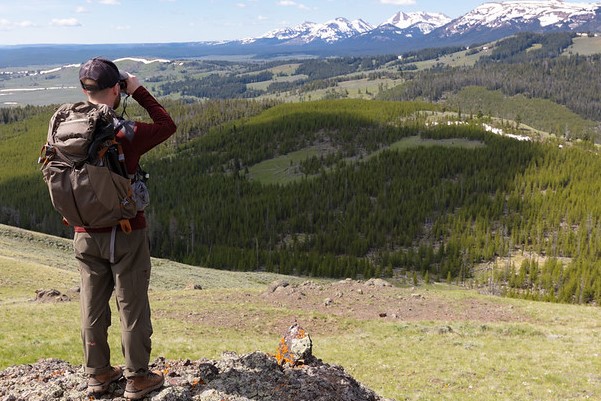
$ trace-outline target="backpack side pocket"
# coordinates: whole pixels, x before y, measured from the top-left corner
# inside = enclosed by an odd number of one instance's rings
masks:
[[[74,180],[74,193],[80,204],[81,214],[87,216],[93,216],[85,226],[92,227],[105,227],[115,225],[122,219],[129,219],[135,217],[137,210],[136,203],[133,197],[133,193],[130,179],[113,172],[107,166],[97,166],[86,164],[78,171],[79,177]],[[82,186],[81,195],[79,195],[78,186]],[[84,201],[85,197],[89,197],[88,201]],[[89,188],[83,188],[86,184]]]

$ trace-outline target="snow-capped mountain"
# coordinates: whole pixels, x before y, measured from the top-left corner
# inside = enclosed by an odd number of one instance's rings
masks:
[[[300,36],[308,35],[317,24],[312,22],[305,22],[294,27],[288,27],[274,30],[270,31],[263,35],[256,38],[251,38],[245,39],[246,42],[251,43],[254,41],[261,39],[275,39],[284,41],[294,39]]]
[[[378,26],[380,27],[387,24],[392,25],[403,30],[414,28],[416,28],[424,34],[428,34],[433,30],[450,22],[451,18],[441,13],[412,12],[410,13],[399,12]]]
[[[306,44],[315,41],[320,41],[332,43],[358,35],[373,29],[374,27],[361,19],[352,21],[345,18],[338,18],[323,23],[305,22],[295,27],[279,29],[271,31],[259,37],[245,40],[246,43],[251,43],[263,39],[275,39],[293,44]]]
[[[576,30],[586,24],[599,17],[600,4],[590,3],[570,3],[558,0],[544,1],[534,1],[508,1],[500,3],[492,2],[483,4],[461,17],[456,19],[437,32],[437,36],[452,36],[457,35],[464,36],[475,31],[479,32],[512,29],[516,31],[521,30],[528,30],[541,32],[553,30]]]
[[[454,20],[441,13],[423,12],[399,12],[380,24],[374,26],[360,19],[353,21],[341,17],[324,23],[306,22],[295,27],[275,30],[259,37],[243,40],[247,44],[268,42],[282,45],[307,46],[316,45],[323,49],[323,45],[340,46],[346,50],[354,46],[373,49],[378,47],[369,42],[395,44],[391,50],[463,44],[467,45],[477,42],[497,39],[521,31],[546,32],[554,30],[601,30],[601,3],[573,3],[560,0],[511,0],[503,2],[487,2],[464,15]]]
[[[464,15],[454,20],[441,13],[427,12],[398,12],[385,21],[377,25],[372,25],[361,19],[350,21],[345,18],[338,18],[323,23],[305,22],[295,27],[273,30],[259,37],[246,39],[238,43],[260,45],[277,44],[279,48],[289,45],[301,47],[314,46],[323,51],[323,46],[340,47],[347,51],[354,46],[358,52],[361,48],[374,49],[385,45],[392,46],[390,50],[414,49],[422,47],[453,45],[467,45],[477,42],[493,40],[522,31],[545,32],[555,30],[583,30],[588,31],[601,29],[601,3],[573,3],[560,0],[510,0],[503,2],[487,2]]]

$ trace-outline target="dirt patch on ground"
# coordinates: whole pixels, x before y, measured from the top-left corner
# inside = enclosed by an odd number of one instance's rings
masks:
[[[264,291],[209,292],[198,291],[198,304],[205,304],[207,308],[189,309],[179,307],[154,309],[155,317],[168,317],[209,326],[251,331],[266,334],[280,333],[296,320],[313,334],[334,334],[345,330],[348,325],[348,320],[402,322],[429,321],[445,323],[468,321],[485,323],[504,322],[526,322],[530,318],[510,304],[476,296],[463,299],[449,299],[439,292],[416,288],[398,288],[380,279],[364,281],[346,280],[327,284],[310,281],[294,284],[281,280],[269,284]]]
[[[274,285],[261,295],[264,300],[278,306],[308,310],[339,316],[346,316],[361,320],[380,319],[411,321],[466,321],[499,322],[524,321],[526,317],[517,312],[512,306],[490,302],[473,298],[453,302],[425,290],[394,287],[383,280],[371,280],[365,281],[345,280],[333,284],[321,285],[309,281],[298,285]]]

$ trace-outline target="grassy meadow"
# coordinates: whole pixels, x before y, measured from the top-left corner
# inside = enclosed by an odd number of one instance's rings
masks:
[[[591,37],[586,36],[582,37],[574,38],[573,43],[565,52],[571,55],[574,54],[584,55],[583,56],[598,54],[601,50],[601,37]]]
[[[334,151],[332,147],[324,145],[322,146],[313,146],[260,162],[249,168],[249,178],[265,184],[285,184],[299,180],[303,178],[304,174],[300,172],[299,163],[306,159],[315,156],[323,158]],[[465,139],[451,139],[435,140],[414,136],[405,138],[393,143],[388,147],[384,149],[370,153],[363,159],[366,160],[376,156],[386,149],[401,151],[408,149],[420,147],[441,146],[450,148],[457,147],[469,149],[485,146],[482,142]]]
[[[171,359],[218,359],[224,350],[244,353],[257,350],[269,353],[275,353],[279,337],[295,319],[311,333],[316,356],[327,363],[340,365],[362,383],[384,396],[399,400],[562,400],[583,400],[601,397],[601,356],[599,350],[601,335],[601,310],[597,307],[542,303],[483,295],[477,291],[440,284],[413,288],[396,287],[398,300],[419,296],[424,307],[419,314],[391,319],[357,317],[350,313],[329,313],[318,310],[301,309],[266,301],[262,295],[271,281],[282,277],[261,273],[235,273],[212,270],[155,259],[151,293],[154,329],[152,358],[162,356]],[[78,284],[78,275],[70,248],[70,241],[0,225],[0,369],[17,364],[33,363],[41,358],[58,358],[77,364],[81,362],[77,296],[73,289]],[[35,290],[54,288],[73,297],[72,302],[52,303],[33,302]],[[114,363],[121,363],[118,320],[114,313],[110,335]],[[441,319],[435,312],[444,307],[452,317]],[[302,278],[287,278],[293,283],[306,280]],[[193,289],[193,285],[201,285],[203,290]]]

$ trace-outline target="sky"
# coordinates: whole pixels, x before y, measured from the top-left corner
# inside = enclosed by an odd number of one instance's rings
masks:
[[[287,27],[293,27],[305,21],[320,23],[339,17],[355,20],[360,18],[373,25],[378,25],[400,11],[407,12],[422,11],[443,13],[452,18],[459,17],[488,0],[250,0],[35,0],[0,0],[0,45],[37,44],[159,43],[232,40],[259,36],[271,30]]]

